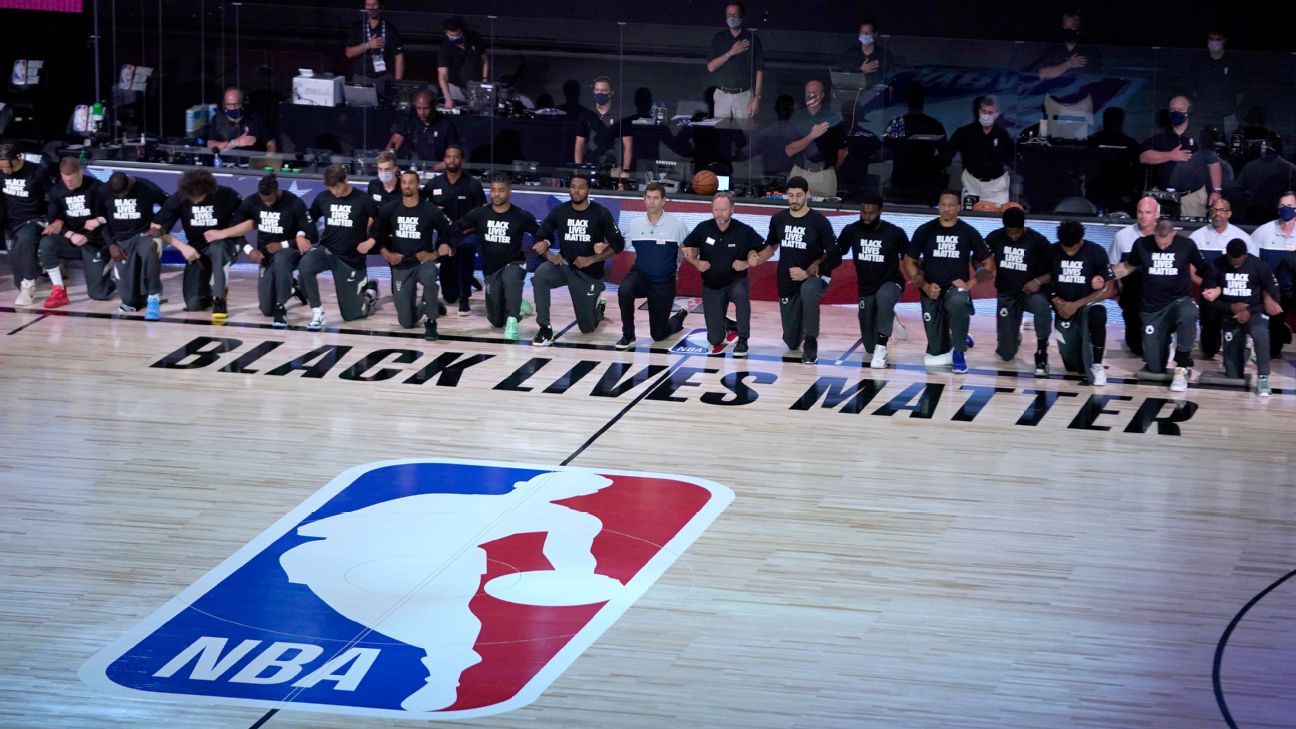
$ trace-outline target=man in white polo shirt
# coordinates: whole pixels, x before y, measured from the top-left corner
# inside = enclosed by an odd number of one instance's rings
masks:
[[[1229,242],[1235,238],[1247,241],[1249,255],[1258,255],[1258,251],[1250,242],[1250,237],[1243,231],[1230,223],[1231,215],[1231,206],[1227,198],[1220,197],[1208,207],[1210,224],[1197,229],[1189,237],[1195,242],[1208,264],[1224,253]],[[1199,307],[1201,332],[1200,344],[1203,356],[1210,360],[1220,351],[1223,319],[1223,315],[1218,307],[1210,306],[1198,293],[1197,299]],[[1206,272],[1199,271],[1194,273],[1194,281],[1201,289],[1201,280]]]

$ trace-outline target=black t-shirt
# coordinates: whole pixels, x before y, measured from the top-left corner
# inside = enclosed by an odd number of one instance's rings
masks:
[[[737,280],[747,277],[747,270],[736,271],[731,267],[735,261],[745,260],[750,252],[762,250],[765,245],[760,235],[748,225],[733,218],[723,232],[713,218],[699,223],[682,242],[682,246],[699,249],[699,259],[709,262],[710,268],[701,275],[704,286],[713,289],[723,289]]]
[[[413,207],[406,206],[402,198],[384,205],[379,211],[375,227],[375,237],[381,247],[402,255],[403,259],[395,268],[410,268],[420,264],[415,255],[420,252],[433,252],[441,242],[452,246],[451,223],[437,206],[431,202],[422,200]],[[437,236],[434,242],[434,232]]]
[[[242,115],[238,121],[230,120],[224,113],[218,113],[212,121],[208,133],[210,140],[229,142],[245,134],[253,136],[256,140],[255,144],[244,149],[262,151],[266,149],[266,145],[270,138],[268,128],[259,115],[249,111]]]
[[[1092,282],[1093,276],[1100,276],[1109,281],[1115,279],[1107,253],[1098,245],[1089,241],[1083,241],[1081,246],[1074,255],[1068,254],[1060,244],[1052,246],[1046,250],[1046,268],[1052,277],[1051,290],[1053,295],[1069,302],[1078,301],[1093,294]]]
[[[366,190],[379,209],[390,202],[401,199],[401,193],[398,175],[395,185],[391,191],[386,190],[381,181],[375,178],[369,181]]]
[[[1012,241],[1003,228],[991,232],[985,240],[987,246],[993,253],[996,264],[995,286],[999,293],[1010,294],[1020,293],[1025,283],[1043,273],[1046,267],[1046,255],[1050,245],[1042,235],[1030,228],[1024,228],[1022,236],[1016,241]]]
[[[462,40],[457,44],[444,37],[438,51],[437,68],[447,68],[447,82],[466,90],[467,82],[481,80],[483,58],[486,52],[480,37],[477,33],[465,29]]]
[[[947,165],[956,153],[960,155],[965,170],[978,180],[987,181],[1001,177],[1013,160],[1013,141],[1010,135],[997,124],[987,134],[978,121],[958,128],[950,139],[944,159]]]
[[[482,238],[483,274],[489,276],[510,263],[519,262],[525,263],[526,258],[523,248],[525,234],[536,235],[539,225],[531,213],[511,203],[509,209],[502,213],[496,212],[491,205],[484,205],[469,212],[457,224],[466,233],[474,229]]]
[[[53,182],[47,166],[24,161],[21,168],[13,173],[0,173],[0,220],[4,221],[5,230],[11,234],[27,222],[36,220],[47,212],[47,194]]]
[[[1059,42],[1047,47],[1036,61],[1030,66],[1029,70],[1037,72],[1042,68],[1056,66],[1064,63],[1073,56],[1083,56],[1086,62],[1084,67],[1068,69],[1058,78],[1064,78],[1073,73],[1082,73],[1092,75],[1101,75],[1103,63],[1100,47],[1085,43],[1077,43],[1074,48],[1068,48],[1065,43]]]
[[[595,110],[590,113],[581,115],[577,123],[576,136],[585,139],[587,153],[584,158],[585,163],[610,163],[620,168],[621,160],[615,155],[616,145],[622,136],[629,136],[633,117],[618,119],[614,110],[601,115]]]
[[[729,59],[711,75],[710,83],[722,88],[747,90],[754,88],[755,72],[763,70],[763,51],[760,38],[744,27],[736,37],[727,29],[715,34],[711,42],[708,62],[724,55],[740,40],[747,40],[751,43],[747,50]]]
[[[242,203],[236,191],[220,185],[214,193],[196,204],[178,193],[169,197],[154,220],[164,233],[171,231],[177,222],[182,225],[187,243],[203,252],[209,245],[204,236],[205,231],[227,228],[238,221],[237,213]]]
[[[459,221],[469,212],[486,204],[486,196],[480,181],[467,173],[461,173],[458,181],[452,183],[447,175],[441,175],[433,178],[426,183],[422,191],[423,196],[429,199],[441,209],[451,221]]]
[[[1156,134],[1143,142],[1140,151],[1170,152],[1181,148],[1194,153],[1189,162],[1178,162],[1170,161],[1148,166],[1153,185],[1160,189],[1173,189],[1182,193],[1192,192],[1209,183],[1209,175],[1208,164],[1219,161],[1213,151],[1202,148],[1196,139],[1189,134],[1179,135],[1170,130]]]
[[[924,279],[928,283],[937,283],[943,291],[951,286],[954,281],[960,279],[970,283],[970,263],[982,261],[991,255],[980,233],[963,220],[957,220],[953,226],[944,228],[938,218],[921,225],[915,232],[906,255],[920,261]]]
[[[827,218],[820,212],[809,208],[806,215],[800,218],[793,217],[787,209],[777,212],[770,220],[769,233],[766,244],[779,246],[779,259],[777,265],[777,284],[780,298],[787,298],[795,295],[800,290],[800,283],[791,279],[788,269],[795,267],[804,269],[836,248],[836,236]],[[821,273],[832,271],[832,265],[826,262],[821,268]]]
[[[354,74],[362,76],[395,75],[395,56],[404,52],[401,35],[395,26],[385,18],[380,19],[377,28],[372,28],[367,17],[358,22],[352,26],[347,43],[348,47],[367,43],[370,38],[376,36],[385,37],[385,44],[381,50],[367,48],[355,61]],[[385,65],[385,71],[379,73],[375,68],[373,59],[381,56]]]
[[[403,136],[403,141],[397,155],[403,158],[414,158],[426,162],[439,162],[444,159],[446,148],[451,145],[459,144],[459,136],[456,128],[451,122],[435,112],[429,123],[425,123],[413,112],[396,122],[393,126],[392,132]]]
[[[112,242],[122,243],[148,231],[154,219],[155,208],[164,205],[168,196],[163,190],[154,183],[142,177],[132,177],[130,186],[124,195],[117,197],[106,184],[100,186],[98,190],[99,206],[108,221],[109,235]]]
[[[849,251],[855,266],[859,297],[873,296],[883,284],[893,282],[904,288],[905,279],[900,270],[900,261],[909,245],[909,240],[903,229],[880,218],[874,226],[866,226],[862,221],[855,221],[844,228],[839,239],[839,249],[844,253]]]
[[[321,244],[332,252],[353,269],[364,270],[366,255],[357,250],[358,245],[369,237],[369,221],[377,215],[378,207],[370,195],[352,186],[351,192],[347,196],[339,198],[326,189],[319,193],[310,208],[311,219],[324,224],[320,239]]]
[[[313,242],[318,239],[318,232],[303,201],[294,194],[285,190],[281,190],[276,201],[268,206],[255,193],[246,197],[242,202],[235,217],[238,222],[251,221],[256,225],[256,245],[264,254],[268,245],[272,243],[281,243],[291,247],[300,232]]]
[[[75,190],[69,190],[61,181],[49,191],[48,216],[50,221],[59,220],[63,222],[62,233],[73,232],[83,234],[92,242],[102,242],[101,227],[87,233],[84,226],[87,221],[102,214],[98,197],[99,188],[103,185],[97,179],[87,174],[83,174],[81,183]]]
[[[625,240],[610,212],[604,206],[590,200],[585,210],[576,211],[570,201],[551,210],[539,227],[535,237],[540,241],[546,240],[558,245],[558,253],[571,265],[577,257],[595,255],[594,243],[606,242],[618,253],[625,249]],[[601,261],[584,268],[577,268],[583,273],[595,279],[602,279],[605,274],[605,262]]]
[[[1277,303],[1280,297],[1275,277],[1271,268],[1256,255],[1248,255],[1241,266],[1235,268],[1226,256],[1220,256],[1210,263],[1202,273],[1203,288],[1221,287],[1221,293],[1214,303],[1220,310],[1229,311],[1229,304],[1237,302],[1246,303],[1253,313],[1257,313],[1263,305],[1262,293],[1267,293]]]
[[[1166,249],[1162,250],[1157,244],[1154,236],[1145,236],[1135,241],[1126,263],[1139,268],[1143,275],[1141,289],[1144,310],[1150,312],[1158,311],[1180,298],[1190,296],[1192,292],[1190,264],[1200,272],[1206,271],[1206,264],[1195,243],[1189,238],[1176,235]]]
[[[864,88],[870,88],[884,81],[888,74],[892,72],[894,61],[891,53],[879,44],[875,43],[870,54],[866,56],[861,45],[857,42],[843,51],[836,61],[832,70],[843,73],[862,74],[861,67],[867,61],[878,61],[879,65],[875,71],[865,75]]]

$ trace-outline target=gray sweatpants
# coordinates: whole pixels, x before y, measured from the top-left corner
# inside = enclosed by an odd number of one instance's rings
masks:
[[[334,281],[340,312],[345,322],[368,317],[364,291],[368,283],[366,271],[353,268],[326,248],[320,245],[303,255],[299,265],[301,285],[311,307],[316,308],[321,306],[320,290],[317,278],[320,273],[331,270]]]
[[[1190,295],[1178,299],[1156,312],[1141,311],[1141,319],[1144,326],[1143,343],[1145,368],[1148,372],[1159,374],[1164,372],[1169,354],[1169,342],[1171,334],[1175,335],[1177,353],[1189,353],[1194,345],[1197,330],[1198,308]]]
[[[485,277],[485,296],[487,317],[490,325],[497,328],[505,326],[508,317],[521,318],[520,312],[525,274],[524,265],[519,262],[512,262]]]
[[[1050,337],[1052,321],[1052,308],[1048,298],[1041,292],[1030,294],[1022,292],[1008,294],[1000,293],[997,297],[997,345],[996,352],[1003,361],[1010,361],[1015,357],[1020,347],[1021,340],[1020,331],[1024,310],[1033,314],[1033,325],[1037,340],[1046,340]]]
[[[879,335],[891,336],[895,319],[895,307],[904,292],[902,286],[894,282],[888,282],[881,285],[872,296],[860,296],[858,317],[862,344],[865,351],[871,355],[879,340]]]
[[[216,241],[209,244],[196,261],[186,262],[182,278],[182,290],[186,310],[191,311],[203,310],[210,307],[213,295],[224,298],[227,294],[229,268],[238,256],[243,238]]]
[[[1248,335],[1254,340],[1257,374],[1263,376],[1270,375],[1270,319],[1261,311],[1253,310],[1247,324],[1240,324],[1231,316],[1224,316],[1222,323],[1222,356],[1226,377],[1241,379],[1246,363],[1247,339]]]
[[[599,323],[596,310],[596,305],[605,288],[603,281],[586,275],[571,265],[556,266],[546,260],[538,268],[532,278],[532,284],[534,293],[537,325],[541,327],[550,327],[551,293],[552,289],[564,286],[568,287],[577,321],[577,326],[582,333],[591,333]]]
[[[1069,319],[1057,318],[1054,325],[1063,338],[1058,349],[1066,371],[1080,373],[1086,377],[1090,377],[1090,370],[1095,361],[1094,348],[1105,348],[1106,336],[1107,310],[1102,303],[1090,303],[1081,308]]]
[[[928,340],[926,352],[931,355],[942,355],[952,350],[963,352],[967,349],[966,341],[973,309],[971,295],[967,292],[951,286],[943,292],[937,300],[930,299],[924,294],[920,297],[925,329]]]
[[[13,243],[8,255],[13,272],[15,287],[20,286],[23,280],[36,280],[40,272],[38,266],[38,252],[43,226],[34,220],[24,223],[13,231]]]
[[[110,259],[103,245],[88,242],[82,246],[77,246],[61,235],[47,235],[40,240],[39,257],[41,269],[48,271],[57,268],[61,259],[81,260],[87,287],[87,294],[91,299],[101,301],[110,299],[116,291],[109,265]]]
[[[820,321],[820,302],[828,286],[819,276],[812,276],[801,282],[797,293],[787,298],[780,298],[780,310],[784,341],[790,351],[800,348],[804,337],[819,337]]]
[[[726,316],[729,304],[733,302],[737,324],[738,338],[746,340],[750,335],[750,318],[751,310],[749,288],[749,281],[745,276],[734,281],[724,288],[714,289],[702,286],[702,300],[708,340],[712,347],[725,341],[727,333]]]
[[[159,240],[143,234],[117,244],[127,257],[121,262],[114,262],[113,270],[121,300],[124,304],[136,308],[142,308],[148,295],[161,295],[163,289],[160,272],[160,257],[163,245]]]
[[[298,266],[302,258],[300,251],[294,246],[288,246],[275,253],[264,256],[258,270],[258,300],[260,311],[266,316],[273,316],[276,306],[285,306],[293,294],[293,272]]]
[[[435,322],[438,314],[438,285],[439,267],[437,261],[428,261],[412,267],[391,269],[391,280],[394,306],[400,326],[409,328],[417,326],[425,314],[429,320]],[[422,296],[420,300],[417,288],[422,286]]]

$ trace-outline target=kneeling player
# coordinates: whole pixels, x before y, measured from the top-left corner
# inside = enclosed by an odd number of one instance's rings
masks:
[[[377,284],[367,279],[366,255],[375,248],[376,243],[369,231],[378,209],[371,196],[349,185],[344,167],[333,165],[325,169],[324,182],[327,188],[316,197],[310,209],[312,220],[324,222],[319,245],[304,255],[299,265],[302,287],[312,308],[312,318],[306,329],[313,331],[323,330],[326,322],[317,276],[324,271],[332,271],[341,317],[347,321],[369,317],[377,298]]]
[[[400,199],[388,203],[380,209],[376,224],[376,236],[381,246],[381,253],[390,265],[394,304],[400,325],[405,328],[415,327],[426,315],[424,339],[432,341],[437,339],[439,257],[454,255],[451,246],[451,225],[439,208],[434,203],[421,199],[419,174],[411,170],[401,174],[399,179]],[[423,295],[420,303],[416,290],[420,285]]]
[[[1257,372],[1256,395],[1269,398],[1271,392],[1269,377],[1270,372],[1269,317],[1281,315],[1278,287],[1271,269],[1259,258],[1248,253],[1246,241],[1236,237],[1226,245],[1225,255],[1212,260],[1203,274],[1202,297],[1222,315],[1223,363],[1227,377],[1241,379],[1246,360],[1246,340],[1249,335],[1254,342]]]
[[[517,341],[519,320],[523,317],[524,302],[522,298],[526,267],[526,258],[522,246],[526,235],[534,236],[540,226],[531,212],[510,204],[511,182],[507,176],[498,173],[490,182],[490,204],[481,206],[467,213],[457,224],[465,235],[474,232],[481,236],[483,271],[486,281],[486,313],[491,326],[504,329],[504,340]]]
[[[156,217],[154,233],[182,254],[186,262],[182,278],[182,289],[186,312],[212,309],[212,319],[219,322],[227,317],[228,270],[239,254],[239,241],[208,234],[230,227],[242,202],[237,193],[229,187],[219,186],[210,172],[204,169],[186,171],[179,180],[176,193],[169,197]],[[182,226],[187,242],[180,241],[169,233],[178,222]]]
[[[1052,294],[1051,303],[1056,313],[1054,325],[1062,338],[1060,352],[1066,371],[1081,373],[1088,383],[1097,386],[1106,385],[1105,371],[1102,363],[1106,340],[1107,310],[1102,302],[1109,296],[1109,282],[1115,279],[1107,253],[1095,243],[1084,240],[1084,226],[1077,221],[1067,220],[1060,224],[1057,231],[1059,244],[1047,250],[1047,271],[1034,280],[1035,285],[1051,284]]]

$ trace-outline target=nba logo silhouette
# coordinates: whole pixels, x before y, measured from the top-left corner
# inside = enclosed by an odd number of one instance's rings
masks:
[[[643,594],[733,500],[730,488],[683,476],[459,460],[410,460],[367,464],[345,472],[83,666],[80,675],[87,684],[108,690],[160,694],[208,702],[406,718],[463,719],[504,712],[531,703]]]

